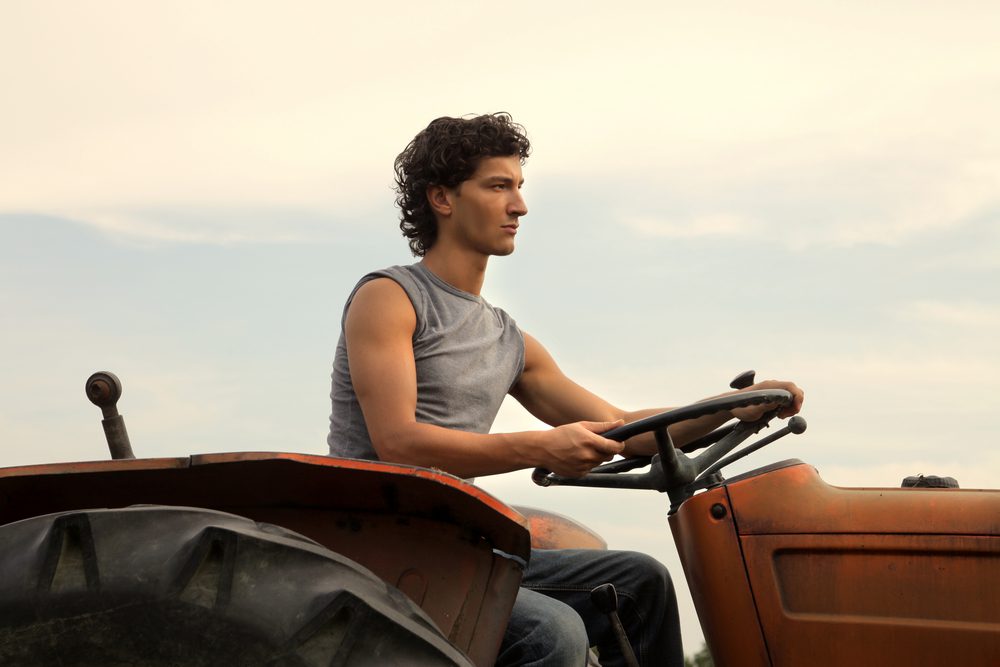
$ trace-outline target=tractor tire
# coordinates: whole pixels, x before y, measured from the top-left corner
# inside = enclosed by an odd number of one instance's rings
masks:
[[[466,655],[450,644],[419,607],[359,564],[291,531],[222,512],[183,507],[136,506],[127,508],[74,511],[33,518],[0,526],[0,662],[3,666],[56,665],[67,667],[264,665],[273,667],[312,666],[472,666]]]

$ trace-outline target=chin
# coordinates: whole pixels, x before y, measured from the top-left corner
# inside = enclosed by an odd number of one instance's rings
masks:
[[[503,248],[498,249],[491,254],[498,256],[507,256],[512,254],[516,248],[512,243],[510,246]]]

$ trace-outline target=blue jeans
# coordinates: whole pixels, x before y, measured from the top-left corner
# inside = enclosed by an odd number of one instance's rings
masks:
[[[644,666],[683,667],[683,659],[676,596],[671,579],[662,564],[647,555],[635,552],[594,550],[533,550],[502,642],[496,666],[584,667],[588,646],[598,646],[602,667],[614,667],[625,664],[608,617],[597,609],[590,600],[590,589],[605,583],[614,583],[618,594],[620,617],[640,664]]]

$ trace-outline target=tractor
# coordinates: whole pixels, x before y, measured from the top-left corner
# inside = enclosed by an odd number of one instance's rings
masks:
[[[510,507],[467,481],[434,469],[288,452],[211,453],[172,458],[135,459],[123,418],[116,410],[122,383],[110,372],[91,375],[85,393],[101,409],[112,460],[0,468],[0,665],[492,666],[532,547],[606,548],[601,538],[580,524],[544,511]],[[727,479],[723,468],[785,435],[804,432],[806,422],[798,415],[772,434],[743,445],[770,425],[773,412],[752,423],[732,422],[681,448],[673,446],[668,425],[745,405],[789,402],[784,390],[746,391],[678,408],[620,427],[605,435],[620,441],[651,430],[656,436],[658,455],[607,462],[582,478],[565,478],[538,468],[531,477],[540,486],[590,486],[662,493],[669,508],[669,522],[714,664],[739,666],[862,665],[1000,665],[1000,490],[960,490],[951,478],[914,477],[899,488],[838,488],[825,483],[813,467],[796,459],[782,461]],[[615,621],[614,587],[600,587],[593,598]],[[754,383],[749,370],[730,384],[739,390]]]

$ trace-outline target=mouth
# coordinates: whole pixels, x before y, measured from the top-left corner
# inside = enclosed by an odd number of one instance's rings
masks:
[[[518,223],[509,223],[511,224],[504,225],[500,228],[511,234],[516,234],[518,229],[519,225]]]

